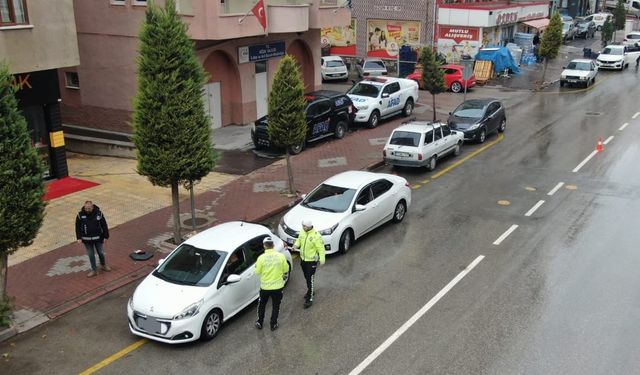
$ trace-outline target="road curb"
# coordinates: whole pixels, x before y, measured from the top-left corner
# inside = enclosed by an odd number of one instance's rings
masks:
[[[9,327],[0,331],[0,342],[3,342],[10,339],[18,334],[17,328],[13,326]]]

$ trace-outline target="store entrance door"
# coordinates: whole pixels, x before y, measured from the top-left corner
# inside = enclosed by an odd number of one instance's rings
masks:
[[[260,118],[267,115],[268,111],[268,101],[267,78],[267,68],[266,61],[257,61],[255,64],[256,97],[256,119]]]
[[[220,128],[222,123],[221,102],[221,82],[213,82],[205,85],[203,93],[203,100],[205,107],[205,109],[211,120],[211,128],[213,129]]]

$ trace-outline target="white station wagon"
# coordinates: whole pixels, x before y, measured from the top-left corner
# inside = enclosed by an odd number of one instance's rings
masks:
[[[361,81],[354,85],[347,93],[355,106],[358,110],[354,122],[357,123],[364,123],[370,128],[375,128],[378,124],[381,118],[386,118],[401,113],[405,116],[410,116],[419,97],[419,90],[418,83],[411,79],[373,77]]]
[[[388,164],[396,166],[419,167],[427,166],[431,170],[435,169],[437,160],[451,153],[455,155],[459,155],[461,146],[464,140],[464,133],[450,129],[448,125],[443,123],[435,123],[420,121],[415,121],[400,126],[393,131],[383,150],[384,161]]]

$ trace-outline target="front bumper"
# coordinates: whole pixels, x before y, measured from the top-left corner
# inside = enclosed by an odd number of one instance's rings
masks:
[[[339,238],[342,230],[340,226],[330,235],[323,235],[321,236],[325,245],[325,254],[331,254],[335,253],[339,251]],[[279,238],[283,240],[286,244],[290,246],[292,251],[296,251],[293,249],[293,245],[296,239],[291,236],[284,231],[279,224],[277,227],[277,234]]]
[[[364,123],[368,122],[371,115],[372,110],[370,109],[364,110],[359,108],[355,115],[354,122]]]
[[[623,61],[609,62],[604,62],[596,61],[596,63],[599,69],[621,69],[623,64]]]
[[[199,339],[201,331],[203,317],[201,312],[195,316],[189,318],[178,320],[166,320],[169,327],[166,332],[160,333],[147,331],[138,326],[136,322],[137,317],[137,313],[133,311],[129,305],[127,305],[128,324],[130,330],[133,334],[153,340],[169,344],[177,344],[195,341]],[[152,316],[147,319],[155,319]],[[160,320],[164,322],[165,318]]]
[[[479,133],[479,129],[481,128],[475,128],[477,129],[469,130],[464,130],[454,129],[456,130],[463,133],[463,140],[466,141],[475,141],[478,139]]]

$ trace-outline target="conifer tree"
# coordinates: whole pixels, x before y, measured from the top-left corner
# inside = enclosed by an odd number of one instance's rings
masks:
[[[615,42],[618,29],[619,30],[623,30],[625,26],[626,20],[626,11],[623,0],[618,0],[615,8],[613,14],[613,26],[614,32],[613,39]]]
[[[562,31],[562,20],[560,15],[557,11],[552,17],[547,28],[544,32],[541,42],[539,53],[540,57],[544,58],[543,72],[541,82],[544,83],[547,68],[549,60],[555,59],[558,55],[563,40]]]
[[[37,234],[43,222],[45,204],[42,199],[44,192],[43,172],[44,168],[37,151],[33,146],[25,118],[20,111],[15,96],[15,89],[12,85],[12,76],[5,64],[0,64],[0,325],[7,325],[10,312],[8,298],[6,294],[8,261],[8,255],[16,251],[21,247],[30,245]]]
[[[140,34],[140,54],[138,60],[137,82],[138,86],[134,106],[133,124],[134,130],[134,142],[137,148],[138,173],[147,177],[153,185],[171,188],[173,211],[174,242],[178,244],[181,240],[180,227],[179,196],[178,192],[179,184],[192,184],[208,174],[215,165],[215,156],[211,144],[210,121],[205,112],[203,100],[201,95],[205,81],[204,70],[195,57],[193,43],[187,34],[187,27],[176,12],[175,0],[167,0],[164,9],[150,3],[147,9]]]
[[[277,147],[285,148],[289,190],[291,194],[296,194],[290,158],[291,153],[296,154],[300,152],[304,146],[307,130],[305,110],[306,102],[304,98],[304,86],[298,65],[292,56],[286,55],[280,60],[273,82],[268,101],[268,133],[270,141]]]
[[[436,55],[430,47],[424,47],[421,52],[420,62],[422,66],[422,72],[423,87],[432,95],[433,115],[433,121],[437,121],[436,106],[436,95],[446,91],[444,76],[444,72],[441,68],[441,63],[436,59]]]
[[[614,28],[613,24],[608,17],[605,21],[601,30],[601,38],[602,46],[603,48],[607,46],[612,39],[613,37],[614,32]]]

